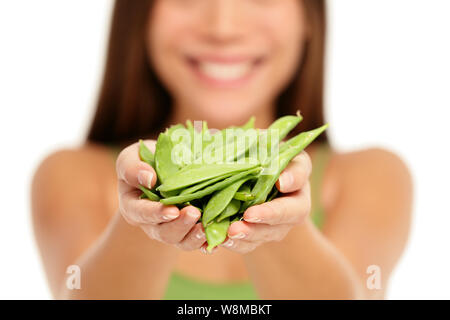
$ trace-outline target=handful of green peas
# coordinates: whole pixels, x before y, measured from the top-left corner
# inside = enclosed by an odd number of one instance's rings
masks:
[[[208,245],[206,249],[210,252],[226,239],[228,229],[231,223],[240,220],[248,207],[270,201],[279,194],[275,184],[281,173],[293,158],[300,153],[322,133],[327,129],[328,125],[307,132],[303,132],[283,143],[282,140],[302,121],[302,116],[298,114],[294,116],[285,116],[278,119],[266,130],[254,129],[254,116],[242,127],[232,127],[221,130],[210,130],[204,120],[198,129],[188,120],[185,126],[181,124],[172,126],[158,136],[154,154],[140,139],[139,153],[141,160],[151,165],[156,170],[158,181],[152,190],[140,185],[142,193],[141,198],[160,202],[167,205],[176,205],[180,208],[189,205],[197,207],[202,213],[201,219],[205,232]]]

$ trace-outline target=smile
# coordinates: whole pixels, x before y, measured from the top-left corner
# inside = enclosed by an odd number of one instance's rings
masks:
[[[206,85],[214,87],[236,87],[241,86],[249,82],[252,77],[262,63],[263,58],[253,59],[237,57],[214,57],[212,58],[201,59],[189,58],[188,62],[195,75]]]

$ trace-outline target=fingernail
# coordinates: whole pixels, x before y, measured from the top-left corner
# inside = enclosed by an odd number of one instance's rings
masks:
[[[172,220],[178,217],[178,215],[164,215],[162,218],[162,219],[167,221]]]
[[[234,242],[233,240],[229,239],[227,241],[222,244],[224,245],[222,246],[229,247],[233,246]]]
[[[168,212],[164,214],[162,218],[165,220],[172,220],[178,217],[179,216],[179,212],[177,211],[176,213],[174,209],[168,208],[170,209],[166,209],[165,211],[169,211]]]
[[[196,238],[199,239],[203,239],[205,236],[204,232],[200,232],[196,234]]]
[[[232,239],[241,239],[245,238],[246,235],[242,232],[241,232],[237,234],[232,236],[228,236]]]
[[[289,189],[293,182],[293,178],[292,174],[288,172],[285,172],[280,175],[279,180],[280,189],[284,190]]]
[[[186,222],[188,222],[190,223],[192,219],[198,220],[199,216],[198,212],[197,211],[192,209],[188,209],[186,213]]]
[[[259,218],[255,217],[251,217],[249,218],[245,218],[244,220],[251,223],[257,223],[263,221]]]
[[[208,254],[205,247],[202,246],[200,249],[202,253],[207,254]]]
[[[143,170],[142,170],[138,172],[138,177],[137,175],[138,180],[141,185],[146,187],[150,189],[153,187],[151,185],[153,177],[153,173],[149,171]]]

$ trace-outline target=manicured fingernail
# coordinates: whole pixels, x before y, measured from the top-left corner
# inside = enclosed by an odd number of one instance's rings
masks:
[[[205,235],[204,232],[200,231],[200,232],[196,234],[196,238],[199,239],[204,239]]]
[[[192,209],[188,209],[186,213],[186,221],[191,223],[192,219],[198,220],[199,219],[199,215],[197,211]]]
[[[171,220],[175,219],[179,216],[179,212],[174,210],[175,209],[170,208],[165,210],[166,212],[164,213],[162,218],[165,220]]]
[[[229,237],[232,239],[241,239],[245,238],[246,235],[242,232],[239,233],[235,235]]]
[[[153,187],[151,185],[153,177],[153,173],[149,171],[143,170],[142,170],[138,172],[138,177],[137,175],[138,180],[141,185],[146,187],[150,189]]]
[[[162,218],[162,219],[167,221],[172,220],[178,217],[178,215],[164,215]]]
[[[285,190],[290,188],[293,183],[293,178],[292,174],[288,172],[285,172],[280,175],[279,180],[280,189]]]
[[[233,240],[229,239],[227,241],[222,244],[224,245],[222,246],[229,247],[233,246],[234,242]]]
[[[249,218],[245,218],[244,220],[251,223],[257,223],[263,221],[259,218],[255,217],[251,217]]]

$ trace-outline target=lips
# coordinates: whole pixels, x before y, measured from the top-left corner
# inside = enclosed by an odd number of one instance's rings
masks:
[[[257,71],[263,60],[262,58],[253,58],[233,56],[215,56],[213,57],[189,58],[188,61],[192,69],[199,79],[209,86],[216,86],[225,87],[230,86],[234,87],[244,84],[250,80],[253,74]]]

